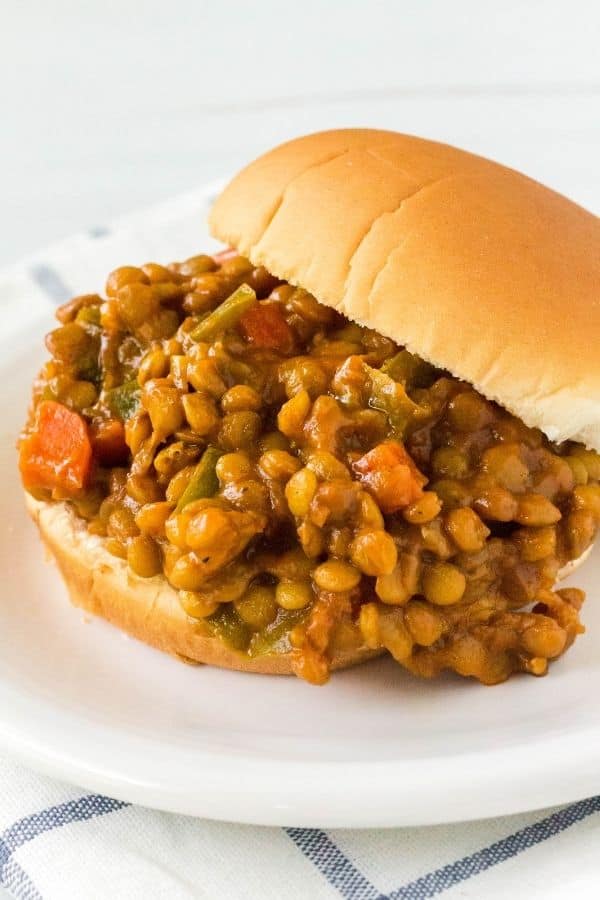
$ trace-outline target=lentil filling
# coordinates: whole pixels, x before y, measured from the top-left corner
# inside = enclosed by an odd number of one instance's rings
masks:
[[[413,674],[430,678],[446,668],[492,685],[519,670],[541,676],[583,630],[578,615],[585,595],[577,589],[553,590],[560,567],[581,555],[593,541],[600,519],[600,457],[574,443],[554,444],[461,381],[429,365],[388,338],[348,320],[301,289],[282,282],[231,251],[213,257],[202,255],[165,267],[155,264],[115,269],[108,278],[105,299],[95,294],[76,297],[57,311],[60,326],[45,338],[50,355],[35,384],[30,419],[20,442],[20,466],[25,488],[40,500],[68,500],[93,534],[105,536],[107,549],[144,579],[162,574],[178,592],[183,609],[201,628],[248,656],[291,651],[295,673],[312,683],[325,683],[333,654],[362,647],[386,650]]]

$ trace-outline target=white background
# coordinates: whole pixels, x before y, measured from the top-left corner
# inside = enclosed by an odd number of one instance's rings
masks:
[[[556,187],[595,211],[600,211],[600,5],[595,0],[495,2],[422,2],[341,2],[256,0],[252,3],[151,0],[0,0],[0,265],[14,260],[72,232],[105,224],[116,216],[230,172],[257,153],[284,138],[314,129],[347,125],[384,126],[446,140],[504,161]]]

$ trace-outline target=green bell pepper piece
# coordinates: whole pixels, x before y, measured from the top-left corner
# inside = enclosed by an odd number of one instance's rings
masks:
[[[195,328],[191,331],[190,335],[193,340],[199,342],[209,342],[220,332],[232,328],[246,311],[256,304],[257,300],[255,291],[246,284],[242,284],[226,299],[215,309],[203,318]]]
[[[402,383],[407,389],[429,387],[435,377],[436,368],[405,349],[403,349],[385,361],[381,367],[381,372],[388,375],[395,381]]]
[[[180,512],[188,504],[196,500],[214,496],[218,488],[218,481],[216,473],[216,465],[222,453],[219,448],[209,445],[204,452],[189,482],[177,504],[175,512]]]
[[[403,385],[382,371],[371,367],[365,364],[365,370],[368,376],[370,387],[369,406],[385,413],[391,426],[398,438],[403,439],[410,423],[417,421],[425,415],[426,411],[410,399]]]
[[[302,622],[308,615],[308,609],[302,609],[291,611],[280,610],[274,621],[252,637],[249,647],[249,653],[250,657],[256,657],[269,653],[285,653],[291,651],[291,645],[289,639],[289,633],[294,626]]]
[[[131,417],[137,410],[140,404],[141,389],[136,379],[132,379],[115,388],[110,389],[105,392],[104,401],[113,415],[125,421]]]

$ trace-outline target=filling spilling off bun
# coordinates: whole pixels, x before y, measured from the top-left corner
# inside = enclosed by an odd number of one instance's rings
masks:
[[[29,509],[77,604],[154,646],[191,661],[254,672],[297,675],[318,685],[333,671],[386,652],[413,674],[430,678],[447,669],[492,685],[519,671],[541,676],[583,630],[579,617],[583,592],[555,585],[590,549],[600,523],[600,372],[594,351],[600,336],[600,229],[596,217],[518,173],[451,147],[389,132],[356,130],[311,135],[276,148],[244,169],[218,198],[211,215],[212,232],[231,249],[166,265],[123,266],[109,274],[104,295],[78,296],[58,310],[59,326],[45,338],[50,357],[35,381],[30,415],[20,442],[20,469]]]

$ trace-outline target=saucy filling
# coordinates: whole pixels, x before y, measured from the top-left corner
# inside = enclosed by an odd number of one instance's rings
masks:
[[[247,655],[291,651],[295,673],[315,684],[326,682],[332,656],[359,648],[385,649],[412,673],[431,678],[445,668],[493,684],[520,670],[541,676],[582,630],[578,614],[585,595],[577,589],[553,590],[560,566],[580,556],[593,541],[600,519],[600,457],[576,444],[555,445],[461,381],[437,369],[375,331],[360,326],[230,251],[214,257],[202,255],[165,267],[155,264],[117,269],[107,278],[106,299],[94,294],[77,297],[57,310],[60,326],[45,338],[51,356],[35,383],[31,417],[20,444],[20,468],[26,489],[42,500],[68,500],[93,534],[105,536],[107,549],[143,578],[163,574],[179,594],[183,610],[207,632]]]

